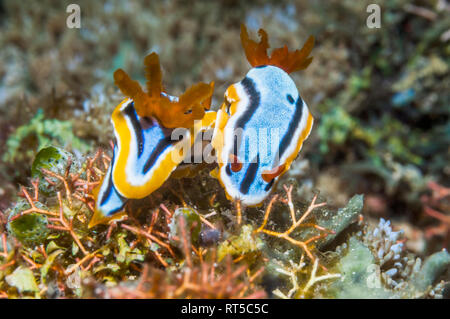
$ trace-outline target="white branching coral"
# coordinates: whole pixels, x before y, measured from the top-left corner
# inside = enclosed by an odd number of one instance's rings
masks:
[[[312,287],[316,284],[323,281],[338,278],[342,275],[333,273],[327,273],[321,276],[317,276],[317,272],[319,263],[318,259],[315,259],[313,264],[312,269],[307,269],[306,264],[303,260],[304,260],[304,255],[302,255],[298,264],[296,264],[290,260],[290,266],[282,266],[276,269],[276,271],[283,275],[288,276],[292,287],[286,294],[279,289],[274,290],[273,293],[276,296],[283,299],[289,299],[291,298],[302,299],[306,298]],[[301,277],[306,277],[308,279],[307,281],[303,279],[303,281]],[[309,273],[309,279],[307,276]]]

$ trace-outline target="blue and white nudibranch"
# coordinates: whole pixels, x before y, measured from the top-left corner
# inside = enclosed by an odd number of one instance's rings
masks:
[[[144,198],[159,188],[189,153],[188,151],[192,146],[197,135],[213,127],[217,113],[209,110],[213,85],[200,83],[191,88],[178,98],[169,95],[161,91],[161,80],[159,62],[155,53],[146,58],[147,84],[149,92],[153,91],[153,95],[144,93],[136,89],[135,82],[119,71],[115,73],[116,83],[122,91],[130,96],[120,103],[113,112],[111,119],[113,125],[116,143],[110,166],[100,186],[94,191],[95,203],[95,211],[88,227],[118,219],[124,217],[124,208],[127,200]],[[175,115],[172,122],[167,114],[172,114],[176,110]],[[176,136],[172,136],[175,129],[179,130]],[[147,60],[150,56],[154,60]]]
[[[310,133],[313,123],[313,118],[305,102],[300,95],[294,82],[288,73],[306,68],[313,58],[307,58],[313,47],[313,37],[309,38],[302,49],[289,53],[286,47],[274,50],[271,57],[267,57],[267,35],[261,28],[261,42],[257,43],[249,39],[246,28],[241,26],[241,40],[249,62],[253,67],[241,81],[230,86],[225,93],[225,102],[218,112],[212,142],[217,156],[219,167],[212,175],[218,178],[230,200],[238,200],[246,206],[257,206],[269,195],[280,176],[288,170],[292,162],[297,156],[303,143]]]
[[[125,216],[124,208],[127,201],[127,199],[118,192],[112,180],[112,172],[115,161],[114,155],[117,153],[117,147],[115,144],[111,163],[99,187],[95,188],[93,193],[95,200],[95,209],[94,214],[89,223],[89,227],[112,220],[118,220]]]

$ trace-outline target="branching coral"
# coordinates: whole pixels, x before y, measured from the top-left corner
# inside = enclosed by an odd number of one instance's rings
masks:
[[[265,228],[272,210],[272,206],[278,198],[278,195],[273,196],[266,209],[263,221],[260,227],[254,231],[257,233],[263,233],[275,237],[283,239],[302,249],[311,260],[315,261],[316,257],[314,257],[308,245],[309,245],[333,232],[313,223],[304,223],[314,209],[325,206],[327,203],[322,203],[316,204],[317,195],[313,198],[307,210],[303,213],[301,217],[297,219],[294,205],[292,201],[292,192],[293,186],[288,187],[284,187],[287,194],[287,199],[280,200],[283,202],[289,207],[290,216],[292,224],[285,232],[278,232],[266,229]],[[312,237],[304,241],[297,240],[290,235],[300,227],[313,227],[325,233]]]
[[[427,228],[425,232],[426,236],[430,238],[434,236],[442,236],[443,238],[442,246],[449,248],[450,244],[450,215],[446,214],[446,213],[450,212],[450,203],[448,199],[450,196],[450,188],[445,187],[434,182],[429,182],[428,187],[432,192],[431,196],[424,195],[421,199],[424,205],[424,213],[438,221],[439,221],[439,225],[435,226],[431,226]]]
[[[439,252],[423,262],[405,252],[400,232],[393,231],[389,223],[382,220],[377,227],[365,226],[360,217],[363,201],[362,195],[355,195],[344,208],[331,213],[316,195],[299,216],[297,198],[293,186],[284,186],[285,198],[275,194],[265,209],[257,208],[247,210],[247,225],[238,225],[234,218],[233,205],[224,198],[200,192],[195,188],[179,192],[174,191],[171,183],[146,199],[131,201],[127,204],[127,218],[105,225],[88,228],[87,224],[92,213],[92,193],[109,164],[110,158],[103,152],[99,151],[91,157],[59,156],[56,149],[39,155],[33,168],[41,173],[31,183],[31,189],[23,187],[17,204],[0,216],[0,296],[5,298],[22,297],[51,298],[65,297],[124,298],[265,298],[268,293],[280,298],[346,297],[360,295],[360,289],[367,289],[367,283],[380,285],[380,289],[371,290],[371,296],[384,297],[442,297],[446,281],[436,282],[450,262],[447,252]],[[279,278],[278,284],[269,290],[263,280],[266,276]],[[223,227],[225,218],[233,215],[231,227]],[[342,244],[335,252],[329,251],[330,244]],[[211,233],[214,237],[206,246],[204,237]],[[278,232],[274,227],[282,227],[287,223],[287,230]],[[176,206],[171,199],[180,201],[183,207]],[[355,234],[348,228],[360,228]],[[183,182],[176,180],[181,188]]]
[[[42,296],[47,290],[45,280],[50,268],[58,274],[55,278],[60,286],[65,287],[59,280],[63,277],[72,274],[76,267],[87,269],[92,266],[98,255],[98,250],[90,252],[87,246],[92,246],[94,241],[92,237],[85,234],[84,228],[92,209],[92,201],[91,194],[93,187],[97,184],[102,172],[108,164],[108,157],[99,151],[91,158],[87,158],[83,164],[78,163],[79,170],[75,173],[71,173],[72,158],[65,158],[65,167],[61,175],[59,170],[61,164],[47,166],[48,170],[41,167],[42,177],[41,181],[45,181],[48,188],[45,194],[40,193],[41,183],[39,179],[32,181],[34,191],[33,195],[23,186],[20,195],[25,198],[22,206],[16,206],[7,212],[8,217],[7,228],[13,236],[23,242],[23,247],[16,252],[7,256],[11,261],[2,267],[9,267],[24,262],[28,265],[30,270],[39,270],[41,274],[41,279],[39,295]],[[72,246],[72,253],[75,263],[66,265],[66,269],[53,265],[56,258],[67,249],[61,246],[68,246],[70,242]],[[3,235],[5,250],[7,246],[6,234]],[[78,250],[82,253],[83,258],[77,259]],[[38,231],[41,236],[29,236]],[[83,268],[83,264],[90,262],[87,268]],[[48,231],[44,231],[41,227],[46,227]],[[29,216],[36,216],[31,220]],[[65,236],[66,231],[70,237]],[[66,194],[64,200],[62,194]],[[47,205],[42,204],[44,201]]]
[[[196,298],[264,297],[265,293],[255,282],[265,269],[251,267],[244,263],[235,263],[229,258],[223,263],[217,263],[216,248],[206,249],[199,245],[199,234],[195,232],[197,222],[211,229],[216,227],[193,210],[187,208],[172,210],[162,203],[150,209],[150,215],[140,214],[145,208],[141,206],[135,210],[134,202],[130,204],[131,213],[128,218],[105,226],[99,226],[92,230],[87,229],[87,222],[92,211],[92,192],[108,166],[109,157],[99,151],[92,158],[88,158],[82,163],[76,163],[79,169],[76,173],[70,170],[77,158],[58,158],[65,163],[41,161],[39,165],[45,164],[47,168],[41,168],[42,178],[32,182],[34,193],[22,187],[23,205],[8,211],[2,221],[10,230],[8,235],[3,225],[1,235],[0,276],[7,275],[6,280],[0,280],[0,292],[3,297],[28,296],[49,297],[125,296],[150,298],[155,297],[175,298],[188,297]],[[27,234],[42,226],[49,231],[38,237],[20,235],[27,230]],[[45,217],[45,223],[31,222],[22,222],[29,216]],[[44,181],[49,190],[44,194],[39,191]],[[187,220],[184,211],[190,211],[196,218]],[[177,230],[172,234],[169,225],[173,224]],[[12,244],[19,248],[10,250]],[[24,243],[16,242],[15,237]],[[140,282],[136,281],[137,276],[141,278]],[[196,240],[191,242],[195,233]]]
[[[260,269],[251,274],[247,264],[239,265],[232,262],[231,258],[227,258],[225,264],[217,265],[215,249],[208,251],[196,248],[191,244],[190,233],[184,216],[179,216],[178,225],[180,229],[181,238],[179,238],[185,259],[179,272],[165,272],[145,265],[140,278],[138,282],[126,282],[112,288],[98,287],[95,291],[95,296],[103,298],[222,298],[258,298],[265,297],[265,291],[255,289],[254,281],[260,276],[264,269]],[[209,253],[211,260],[207,262],[203,256]]]
[[[98,298],[142,298],[146,299],[151,298],[210,298],[261,298],[265,297],[265,292],[261,290],[248,294],[248,290],[252,291],[253,282],[262,272],[258,272],[249,277],[246,277],[247,269],[245,265],[238,267],[234,266],[229,258],[226,264],[224,273],[218,275],[216,270],[217,266],[214,263],[202,262],[200,266],[188,270],[181,275],[164,272],[158,269],[152,268],[146,265],[138,282],[123,282],[116,286],[111,288],[101,287],[96,287],[94,296]],[[88,280],[85,284],[89,285]]]
[[[332,273],[327,273],[321,276],[317,276],[318,265],[319,263],[318,259],[314,260],[312,267],[309,271],[305,268],[306,264],[302,261],[304,256],[303,254],[298,264],[296,264],[290,261],[290,267],[282,266],[276,269],[278,272],[289,277],[292,287],[286,294],[277,289],[273,292],[276,296],[283,299],[294,298],[298,299],[299,298],[303,299],[304,298],[312,295],[310,289],[315,285],[320,282],[332,279],[336,279],[340,277],[340,274]],[[298,283],[303,281],[299,279],[299,275],[308,276],[309,274],[309,279],[303,280],[304,284],[302,287]]]

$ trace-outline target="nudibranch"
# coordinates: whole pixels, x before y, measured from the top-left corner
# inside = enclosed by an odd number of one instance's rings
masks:
[[[247,59],[253,68],[247,74],[243,80],[230,86],[225,92],[225,101],[217,114],[212,143],[215,150],[219,166],[211,175],[218,178],[230,200],[237,200],[247,206],[257,206],[269,195],[279,178],[287,171],[299,152],[313,125],[313,118],[289,73],[304,69],[311,63],[313,57],[308,57],[314,45],[314,38],[310,36],[301,50],[289,52],[286,46],[274,50],[269,58],[267,51],[269,47],[267,33],[262,29],[258,30],[261,39],[259,43],[249,39],[246,27],[241,25],[241,40]]]
[[[100,185],[94,190],[95,204],[95,211],[88,227],[118,219],[124,216],[124,208],[128,199],[138,199],[146,197],[160,187],[188,154],[187,150],[194,144],[195,137],[213,126],[216,118],[216,112],[209,111],[214,84],[197,83],[179,97],[171,96],[163,92],[161,70],[157,53],[152,53],[145,58],[144,62],[147,81],[147,94],[142,90],[138,82],[131,80],[123,70],[119,69],[114,73],[115,83],[128,98],[122,101],[113,112],[111,119],[114,128],[115,142],[111,164]]]
[[[95,201],[95,209],[94,214],[89,223],[89,227],[92,227],[98,224],[105,223],[114,220],[119,220],[125,216],[124,208],[128,198],[123,197],[116,189],[112,180],[112,172],[115,161],[114,154],[117,154],[117,145],[114,146],[113,156],[109,167],[99,186],[94,189],[93,194]]]

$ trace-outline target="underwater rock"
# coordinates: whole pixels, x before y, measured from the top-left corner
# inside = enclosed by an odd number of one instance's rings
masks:
[[[354,195],[349,201],[346,207],[338,209],[337,213],[331,212],[329,211],[324,214],[326,215],[319,215],[317,218],[317,223],[323,227],[335,232],[335,234],[330,234],[318,243],[319,249],[324,247],[331,242],[344,230],[351,224],[357,221],[357,219],[361,212],[363,207],[364,199],[364,195]]]
[[[176,209],[169,225],[170,232],[169,237],[174,244],[181,247],[179,241],[172,240],[175,237],[182,238],[180,231],[180,226],[179,221],[180,217],[184,217],[187,224],[186,229],[190,230],[190,234],[192,243],[197,244],[199,239],[199,235],[201,230],[201,222],[200,217],[197,212],[193,209],[189,207],[184,207]]]
[[[341,258],[336,267],[336,271],[341,273],[342,278],[331,284],[327,292],[332,298],[388,298],[393,296],[390,293],[383,289],[380,274],[379,268],[375,263],[375,259],[371,251],[360,241],[353,237],[349,240],[347,253]]]
[[[219,230],[210,228],[208,229],[204,229],[200,232],[199,237],[199,244],[204,247],[212,246],[212,245],[216,244],[220,241],[221,237],[221,233]]]
[[[32,164],[31,171],[32,178],[40,178],[39,190],[45,194],[48,194],[50,189],[61,182],[61,180],[55,177],[47,177],[47,179],[43,179],[42,168],[60,176],[64,176],[66,172],[76,174],[81,168],[79,162],[73,154],[63,149],[53,146],[47,146],[49,147],[42,148],[36,155]]]
[[[34,213],[28,214],[16,219],[12,220],[14,216],[21,213],[26,210],[31,208],[25,199],[20,199],[12,208],[7,211],[8,217],[7,228],[10,234],[26,245],[33,246],[40,244],[46,239],[50,231],[48,227],[47,228],[48,222],[47,218],[44,214]],[[46,206],[37,201],[35,204],[38,209],[47,210]]]
[[[427,258],[419,272],[411,279],[411,281],[415,288],[420,291],[424,291],[430,287],[442,274],[444,272],[449,269],[450,263],[450,254],[446,250],[442,250],[442,251],[435,253]]]
[[[39,289],[36,283],[35,278],[32,271],[28,268],[21,266],[16,268],[13,273],[5,277],[7,283],[11,286],[16,287],[20,293],[25,292],[38,292]]]
[[[422,265],[421,259],[406,253],[403,249],[403,244],[399,241],[402,231],[394,232],[390,226],[390,222],[382,219],[377,227],[366,227],[362,242],[359,233],[350,238],[347,243],[339,247],[336,251],[338,255],[342,255],[336,263],[333,270],[341,273],[342,277],[330,285],[325,295],[334,298],[443,298],[444,282],[435,283],[448,268],[450,264],[450,256],[445,250],[429,256]]]

